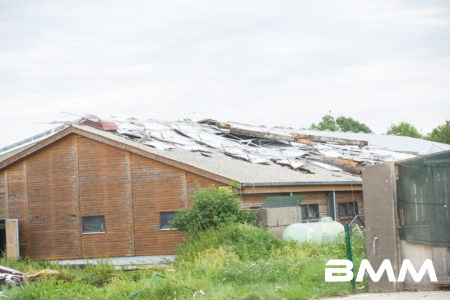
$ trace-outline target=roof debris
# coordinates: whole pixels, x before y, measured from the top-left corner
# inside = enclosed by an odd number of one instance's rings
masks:
[[[132,118],[126,120],[110,119],[104,120],[94,116],[88,116],[60,126],[56,129],[4,148],[0,149],[0,156],[42,139],[73,124],[88,126],[115,134],[150,147],[169,152],[181,149],[199,153],[207,157],[211,156],[213,152],[219,152],[234,158],[256,164],[277,164],[310,175],[318,167],[328,171],[348,173],[358,176],[365,165],[411,158],[416,155],[397,151],[371,143],[366,140],[339,135],[335,133],[251,126],[232,122],[222,122],[215,120],[207,119],[196,122],[190,121],[179,121],[165,122],[151,119],[142,121]]]

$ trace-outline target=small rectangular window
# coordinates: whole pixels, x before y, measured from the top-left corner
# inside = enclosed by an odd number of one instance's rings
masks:
[[[302,222],[306,222],[317,221],[320,219],[319,212],[319,204],[301,204]]]
[[[353,202],[346,202],[340,203],[338,204],[338,208],[339,218],[342,219],[346,219],[355,217],[358,213],[358,203],[355,201],[351,201]]]
[[[88,216],[82,217],[82,233],[105,233],[106,231],[105,223],[105,219],[104,215],[99,215],[101,216]]]
[[[175,229],[170,225],[170,221],[175,217],[175,212],[160,212],[160,229],[163,230],[170,230]]]

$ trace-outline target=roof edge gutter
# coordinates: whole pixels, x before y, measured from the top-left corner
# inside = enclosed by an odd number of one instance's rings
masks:
[[[258,187],[277,186],[320,186],[327,185],[325,186],[336,185],[362,185],[362,181],[342,181],[332,182],[322,181],[320,182],[288,182],[290,183],[282,182],[278,182],[256,183],[241,183],[242,188],[243,187]]]

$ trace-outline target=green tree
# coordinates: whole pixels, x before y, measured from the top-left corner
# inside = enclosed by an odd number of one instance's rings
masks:
[[[316,125],[314,123],[308,128],[316,130],[325,130],[336,131],[338,130],[346,132],[348,131],[369,133],[373,131],[366,125],[355,120],[349,117],[340,116],[336,120],[332,115],[326,114],[328,115],[323,116],[321,122]]]
[[[338,129],[334,117],[328,114],[324,116],[323,115],[321,122],[316,125],[314,124],[315,123],[311,124],[310,129],[319,130],[323,131],[324,130],[336,131]]]
[[[238,197],[237,188],[226,189],[213,186],[206,189],[199,189],[192,194],[193,199],[193,203],[191,207],[176,212],[175,217],[171,220],[171,225],[181,231],[187,232],[191,234],[196,234],[208,228],[215,228],[226,223],[256,223],[256,216],[253,212],[241,210],[240,202]]]
[[[370,133],[372,132],[370,128],[365,124],[359,122],[349,117],[348,117],[341,116],[336,119],[336,123],[341,131],[348,132],[348,131],[359,132]]]
[[[421,135],[416,128],[412,124],[405,122],[400,122],[400,123],[396,125],[392,124],[386,133],[386,134],[391,135],[406,136],[415,138],[419,138],[423,137]]]
[[[450,120],[446,120],[445,123],[433,129],[431,133],[427,136],[427,139],[432,141],[450,144]]]

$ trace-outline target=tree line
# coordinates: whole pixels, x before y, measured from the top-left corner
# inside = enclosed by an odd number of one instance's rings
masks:
[[[432,141],[450,144],[450,120],[446,120],[444,123],[436,127],[427,135],[422,135],[413,124],[406,122],[401,122],[397,124],[392,124],[386,132],[385,134],[392,135],[405,136],[424,139]],[[365,124],[355,120],[353,118],[349,117],[340,116],[336,118],[329,114],[323,116],[321,121],[317,124],[312,123],[308,129],[319,130],[339,131],[348,132],[348,131],[357,132],[372,133],[372,130]]]

